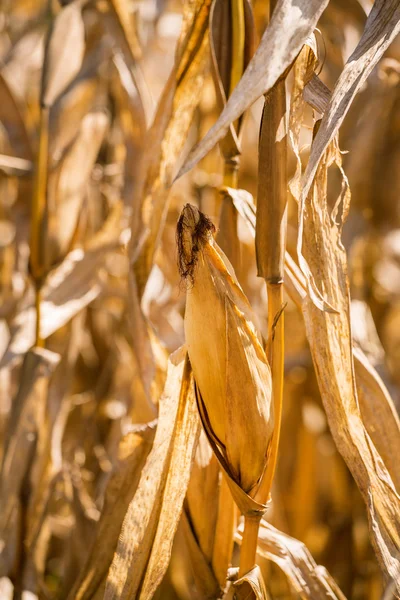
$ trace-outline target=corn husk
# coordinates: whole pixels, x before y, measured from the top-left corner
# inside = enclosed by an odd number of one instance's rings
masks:
[[[231,265],[212,237],[214,226],[199,210],[190,205],[185,205],[178,226],[178,241],[181,272],[188,280],[187,298],[185,320],[185,333],[189,355],[195,378],[203,423],[225,462],[224,468],[239,487],[248,494],[255,490],[263,474],[268,456],[273,428],[273,411],[271,399],[271,374],[269,365],[254,324],[255,319],[251,308],[236,278]]]

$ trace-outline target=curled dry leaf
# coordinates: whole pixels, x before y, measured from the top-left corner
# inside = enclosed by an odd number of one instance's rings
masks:
[[[304,600],[345,600],[345,597],[325,568],[317,565],[306,546],[302,542],[279,531],[266,521],[262,519],[259,531],[258,546],[258,554],[264,558],[271,560],[279,566],[287,577],[294,591]],[[236,538],[241,543],[242,527],[239,527]]]
[[[340,166],[340,156],[336,144],[332,144],[319,164],[316,177],[305,202],[307,218],[304,222],[304,252],[312,276],[317,277],[327,295],[337,308],[337,314],[331,314],[318,308],[311,297],[306,297],[303,309],[305,323],[322,399],[331,431],[338,449],[344,458],[367,504],[372,542],[383,570],[387,576],[395,581],[400,592],[400,497],[389,471],[377,449],[364,424],[357,394],[351,336],[349,297],[345,251],[341,243],[341,228],[348,211],[349,196],[345,185],[333,214],[329,215],[326,202],[327,186],[327,170],[334,162]],[[339,209],[342,214],[340,222],[336,221]]]
[[[357,93],[394,38],[400,30],[400,7],[397,0],[376,0],[368,17],[363,34],[355,50],[349,58],[341,75],[332,93],[331,99],[322,119],[311,148],[310,156],[303,178],[301,196],[299,206],[299,224],[297,252],[300,266],[306,278],[308,287],[313,300],[320,309],[329,311],[335,308],[326,294],[322,294],[313,278],[312,273],[302,250],[306,197],[310,190],[320,162],[325,152],[337,133]]]
[[[400,435],[399,419],[392,399],[377,372],[360,350],[351,346],[347,282],[345,274],[345,256],[336,224],[319,208],[317,226],[311,224],[309,253],[313,256],[313,266],[324,264],[324,271],[319,271],[319,276],[341,301],[342,310],[335,316],[319,310],[307,295],[304,276],[287,252],[285,262],[285,285],[288,293],[303,312],[310,349],[316,348],[312,353],[323,401],[328,417],[328,421],[338,449],[345,459],[351,471],[368,507],[371,526],[371,536],[378,555],[389,577],[396,577],[398,562],[396,523],[399,518],[398,496],[399,466],[396,460]],[[255,207],[250,194],[241,190],[230,190],[235,205],[254,235]],[[319,320],[329,323],[329,345],[325,343]],[[332,261],[338,247],[340,251],[338,262]],[[317,232],[321,244],[316,246]],[[340,375],[346,372],[346,377],[343,381]],[[379,465],[378,473],[373,465]]]
[[[230,97],[225,108],[215,124],[205,137],[191,152],[181,169],[177,177],[181,176],[195,166],[226,134],[231,124],[237,119],[260,97],[268,92],[291,65],[308,37],[313,33],[319,18],[327,4],[329,0],[280,0],[275,7],[270,24],[266,30],[259,45],[242,78]],[[286,44],[280,43],[284,37],[290,41]]]
[[[267,600],[269,599],[261,571],[259,567],[255,566],[242,577],[238,579],[234,582],[234,586],[238,599],[247,600],[251,599],[260,600]]]
[[[199,424],[189,364],[186,357],[185,349],[181,348],[170,357],[166,385],[160,401],[160,409],[157,429],[152,450],[141,473],[138,487],[125,515],[116,550],[108,575],[104,596],[104,600],[136,598],[148,599],[152,597],[166,572],[170,558],[173,538],[178,524],[189,479],[194,452],[199,432]]]

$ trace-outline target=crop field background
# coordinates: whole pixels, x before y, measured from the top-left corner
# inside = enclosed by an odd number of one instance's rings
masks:
[[[400,595],[400,0],[0,0],[0,600],[209,600],[216,599],[389,600]]]

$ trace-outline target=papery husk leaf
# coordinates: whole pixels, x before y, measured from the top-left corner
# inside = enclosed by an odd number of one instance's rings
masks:
[[[396,490],[400,490],[400,466],[398,458],[400,454],[400,420],[392,399],[384,383],[376,370],[365,355],[359,348],[353,347],[353,354],[358,397],[362,418],[366,428],[376,448],[383,460],[385,465],[389,472],[395,486]]]
[[[206,413],[206,409],[197,384],[195,387],[197,403],[199,408],[199,412],[203,427],[209,442],[223,470],[229,487],[236,504],[244,516],[257,516],[261,518],[267,510],[267,506],[257,502],[238,485],[236,481],[226,457],[221,450],[212,429]]]
[[[81,67],[85,49],[85,31],[82,16],[82,0],[76,0],[61,10],[54,20],[49,31],[46,44],[42,78],[41,103],[43,107],[51,107],[57,99],[77,75]]]
[[[357,93],[394,38],[400,30],[400,6],[398,0],[376,0],[369,14],[363,34],[355,50],[349,58],[342,73],[333,90],[330,102],[323,116],[311,148],[310,157],[303,177],[301,197],[299,207],[299,225],[297,250],[300,267],[306,278],[309,291],[317,307],[323,310],[330,310],[335,309],[329,299],[322,294],[312,276],[311,270],[302,251],[305,203],[320,162],[328,146],[337,133]]]
[[[123,437],[119,444],[118,461],[106,489],[104,504],[94,541],[87,561],[69,596],[70,600],[88,600],[92,598],[94,593],[101,587],[102,582],[106,577],[116,549],[124,517],[137,489],[142,469],[153,444],[156,427],[156,422],[139,428]]]
[[[207,37],[208,21],[211,0],[186,0],[184,8],[182,32],[177,47],[174,67],[162,94],[153,123],[147,135],[146,144],[136,191],[136,198],[132,218],[132,232],[131,261],[134,266],[139,296],[141,298],[152,267],[155,251],[159,244],[169,205],[168,196],[177,160],[186,141],[192,119],[200,98],[207,62],[208,41]]]
[[[339,588],[336,583],[324,567],[317,565],[306,546],[298,540],[278,530],[263,519],[260,524],[258,543],[258,555],[272,561],[280,567],[287,577],[295,593],[299,595],[302,600],[346,600],[344,595]],[[242,528],[239,528],[236,538],[241,544],[242,534]]]
[[[214,229],[212,222],[194,206],[186,205],[178,222],[177,231],[180,270],[189,280],[187,291],[185,318],[185,333],[189,356],[195,376],[199,411],[208,436],[219,449],[219,460],[224,462],[224,469],[246,494],[259,483],[268,457],[273,427],[273,410],[270,367],[254,325],[255,315],[237,280],[231,264],[211,236]],[[248,441],[251,435],[253,447],[251,457],[248,452]]]
[[[195,448],[199,432],[199,421],[191,382],[190,369],[185,356],[185,349],[181,348],[171,356],[165,390],[161,398],[158,425],[153,447],[143,468],[136,493],[125,515],[116,551],[108,575],[104,599],[126,599],[134,597],[145,599],[152,597],[168,567],[174,535],[178,524],[187,487]]]
[[[203,429],[200,436],[185,503],[184,512],[182,516],[183,528],[189,551],[193,574],[197,589],[202,596],[209,598],[218,598],[225,588],[228,568],[231,563],[234,543],[233,539],[236,520],[236,508],[230,491],[225,479],[222,475],[218,461],[208,441]]]
[[[253,599],[258,600],[269,600],[262,574],[260,569],[256,564],[252,569],[239,579],[237,579],[233,584],[238,598],[244,600],[249,600]]]
[[[280,0],[275,7],[270,23],[264,34],[260,43],[241,80],[229,98],[225,108],[215,124],[203,139],[191,152],[181,169],[177,177],[181,176],[195,166],[226,134],[231,124],[241,116],[258,98],[267,93],[290,66],[300,51],[308,36],[312,34],[320,16],[327,5],[329,0]],[[290,40],[287,44],[281,44],[282,39]]]

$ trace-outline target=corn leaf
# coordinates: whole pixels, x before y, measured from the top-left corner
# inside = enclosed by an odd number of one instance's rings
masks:
[[[178,177],[193,168],[227,133],[231,124],[237,119],[260,97],[269,91],[292,63],[300,51],[308,36],[312,34],[319,18],[327,4],[329,0],[280,0],[276,6],[270,23],[264,34],[260,43],[242,78],[228,100],[226,106],[215,124],[200,143],[193,149],[180,170]],[[280,43],[284,37],[290,41],[286,44]]]
[[[199,423],[189,370],[183,348],[171,356],[165,389],[160,402],[160,410],[157,430],[152,450],[142,471],[137,491],[131,502],[124,518],[116,551],[109,572],[104,596],[105,600],[135,598],[150,599],[160,583],[169,563],[173,539],[178,523],[189,479],[195,446],[199,432]]]

